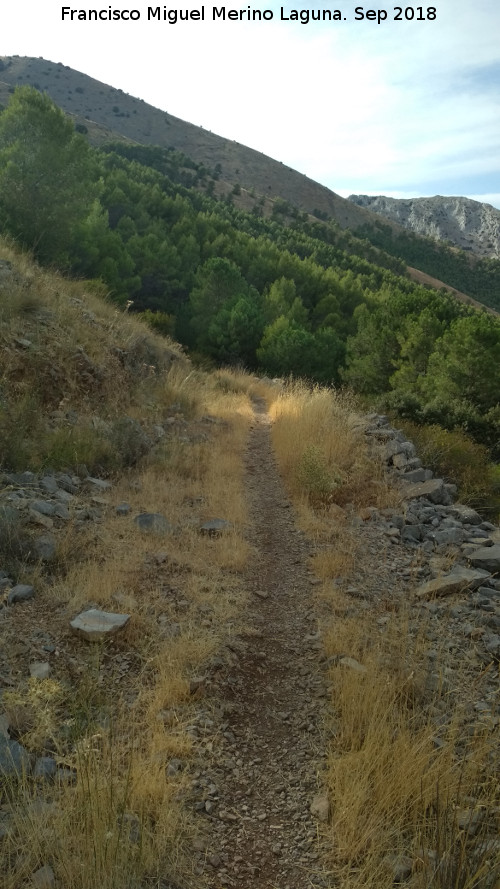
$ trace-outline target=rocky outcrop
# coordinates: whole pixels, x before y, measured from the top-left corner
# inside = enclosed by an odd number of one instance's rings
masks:
[[[348,200],[359,206],[375,212],[391,221],[408,228],[416,234],[450,242],[455,246],[482,256],[500,257],[500,211],[490,205],[463,197],[439,196],[408,199],[396,199],[384,196],[350,195]]]

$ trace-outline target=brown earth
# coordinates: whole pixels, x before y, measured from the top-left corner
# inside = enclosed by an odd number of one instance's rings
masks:
[[[318,638],[318,617],[310,592],[317,581],[307,567],[310,547],[297,527],[277,469],[271,445],[270,422],[263,403],[258,400],[246,458],[247,488],[251,526],[248,536],[254,552],[243,582],[251,595],[246,630],[232,646],[239,658],[232,669],[216,678],[208,701],[219,713],[222,742],[212,763],[194,776],[193,792],[206,823],[206,845],[200,856],[209,864],[209,886],[233,886],[239,889],[303,889],[307,886],[324,885],[318,842],[318,823],[309,810],[312,801],[321,791],[322,757],[324,753],[325,708],[326,688]]]

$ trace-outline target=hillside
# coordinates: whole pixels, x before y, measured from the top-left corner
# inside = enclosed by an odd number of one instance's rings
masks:
[[[405,199],[398,199],[382,196],[350,195],[348,199],[356,205],[376,212],[392,223],[397,223],[417,234],[448,242],[457,247],[483,257],[500,258],[500,211],[489,205],[463,197],[446,197],[440,196]]]
[[[257,151],[181,120],[142,101],[66,66],[35,58],[1,57],[0,80],[9,86],[28,84],[47,92],[56,103],[83,125],[93,122],[134,142],[177,149],[212,170],[219,169],[221,178],[232,185],[238,182],[247,189],[255,189],[260,195],[278,196],[311,213],[316,209],[334,219],[343,227],[354,228],[370,221],[371,214],[355,206],[320,184]],[[103,131],[95,133],[96,142],[103,141]],[[5,88],[0,101],[6,102]]]
[[[300,384],[282,385],[240,372],[194,370],[181,349],[105,299],[95,282],[73,281],[40,268],[27,256],[0,239],[0,694],[0,880],[5,889],[266,889],[270,885],[348,889],[448,889],[452,885],[497,889],[500,870],[498,774],[499,530],[471,508],[454,501],[457,488],[422,465],[411,441],[380,415],[361,413],[350,395]],[[486,474],[474,448],[463,479]]]

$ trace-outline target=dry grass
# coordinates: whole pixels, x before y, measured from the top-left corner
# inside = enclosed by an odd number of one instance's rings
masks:
[[[82,285],[37,270],[29,261],[1,244],[0,256],[13,262],[18,283],[9,289],[12,299],[0,325],[3,348],[0,377],[10,410],[20,392],[34,390],[34,408],[41,423],[23,426],[27,449],[19,468],[42,467],[48,456],[33,440],[40,431],[45,442],[56,440],[67,464],[73,468],[88,434],[90,451],[100,439],[91,431],[126,414],[148,432],[157,423],[167,431],[156,447],[113,478],[113,487],[99,500],[104,519],[83,529],[70,522],[58,537],[56,559],[47,572],[38,572],[36,613],[25,607],[11,612],[20,636],[36,629],[59,640],[49,680],[21,680],[2,700],[14,734],[33,756],[52,755],[73,779],[60,785],[25,780],[0,787],[9,830],[0,847],[0,875],[5,889],[19,889],[39,867],[49,864],[64,889],[135,889],[173,880],[183,886],[196,885],[189,848],[194,830],[182,802],[194,745],[190,730],[202,705],[204,683],[210,675],[210,661],[239,626],[244,599],[239,577],[248,557],[242,459],[252,411],[247,393],[254,380],[242,373],[212,376],[193,370],[178,348],[147,330],[141,322],[115,309]],[[132,614],[126,629],[110,641],[92,644],[70,635],[68,621],[87,606]],[[160,536],[140,533],[132,518],[143,511],[164,514],[173,531]],[[49,413],[53,408],[77,411],[79,418],[73,441],[63,449],[60,440],[72,430],[51,425]],[[101,375],[94,386],[83,382],[70,360],[78,343]],[[199,534],[199,524],[210,518],[226,518],[232,529],[218,537]],[[62,379],[49,393],[45,390],[44,368],[51,365]],[[23,295],[31,290],[37,294],[36,305],[27,310]],[[114,508],[125,501],[130,505],[130,516],[118,516]],[[17,349],[15,337],[29,338],[33,346]],[[32,383],[38,375],[41,391]]]
[[[326,651],[335,661],[329,672],[332,681],[334,716],[327,774],[328,786],[333,805],[332,820],[327,836],[331,852],[332,869],[342,889],[381,888],[394,884],[393,865],[398,856],[408,856],[413,863],[412,888],[466,889],[497,886],[500,870],[498,850],[487,849],[484,840],[498,828],[498,784],[491,772],[497,742],[491,732],[478,724],[472,736],[464,726],[460,705],[449,702],[449,721],[442,745],[436,745],[436,705],[442,714],[446,698],[444,690],[429,684],[424,655],[424,627],[417,641],[409,634],[407,617],[395,615],[388,633],[378,637],[372,623],[359,617],[337,621],[325,638]],[[469,808],[481,810],[484,823],[477,836],[469,835],[460,815]],[[341,664],[342,655],[354,657],[364,670]],[[479,879],[488,861],[488,870]]]
[[[497,836],[500,807],[495,734],[491,726],[466,724],[461,702],[450,698],[446,681],[436,683],[435,676],[445,674],[443,650],[431,667],[426,655],[426,626],[423,620],[417,634],[400,602],[380,603],[392,613],[378,625],[379,612],[367,603],[357,609],[342,588],[366,555],[360,550],[359,517],[366,507],[396,506],[397,496],[385,483],[381,467],[369,459],[364,440],[362,419],[348,395],[294,385],[269,396],[274,423],[273,438],[278,461],[297,508],[300,525],[316,546],[311,566],[323,582],[316,595],[334,618],[322,628],[332,690],[332,709],[325,780],[332,806],[331,820],[324,832],[326,856],[329,860],[332,884],[341,889],[391,889],[399,865],[409,861],[409,871],[401,880],[412,889],[497,889],[500,885],[500,851],[491,838]],[[447,727],[438,729],[444,712],[447,718]],[[461,687],[461,679],[455,675],[455,687]]]
[[[311,389],[299,383],[287,387],[277,395],[271,407],[273,421],[273,441],[282,472],[295,496],[305,496],[313,507],[335,504],[344,507],[349,504],[357,508],[369,506],[385,506],[392,495],[384,481],[382,465],[369,458],[359,413],[351,395],[319,387]]]

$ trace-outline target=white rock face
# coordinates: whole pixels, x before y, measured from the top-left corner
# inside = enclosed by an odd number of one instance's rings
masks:
[[[448,241],[459,248],[479,255],[500,258],[500,211],[489,205],[463,197],[439,196],[408,199],[396,199],[383,196],[352,195],[347,199],[409,229],[417,234]]]
[[[96,609],[90,609],[81,613],[69,623],[74,632],[90,641],[99,641],[117,632],[125,626],[130,619],[130,615],[126,614],[118,614],[106,612]]]

